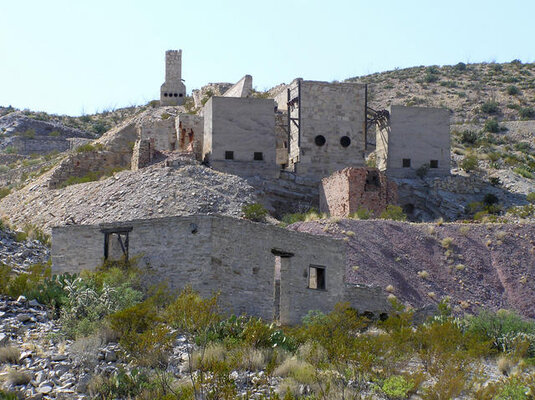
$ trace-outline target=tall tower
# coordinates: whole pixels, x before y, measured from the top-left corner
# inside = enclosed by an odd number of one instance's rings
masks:
[[[170,106],[182,105],[186,94],[186,88],[181,78],[181,72],[182,50],[168,50],[165,55],[166,69],[165,81],[161,87],[160,94],[160,99],[161,105]]]

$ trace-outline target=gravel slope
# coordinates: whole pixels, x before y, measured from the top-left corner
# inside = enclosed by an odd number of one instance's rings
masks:
[[[239,177],[215,171],[200,165],[187,165],[177,168],[166,167],[161,163],[136,172],[124,171],[104,180],[69,186],[63,189],[49,190],[47,184],[46,177],[0,200],[0,214],[9,219],[14,225],[21,226],[30,222],[42,227],[45,232],[50,232],[50,227],[69,223],[87,224],[144,218],[197,214],[195,213],[209,214],[214,213],[240,217],[242,205],[254,201],[254,189],[244,180]]]
[[[372,221],[342,220],[338,222],[325,220],[292,224],[288,229],[347,239],[348,253],[346,276],[349,282],[380,286],[386,289],[388,285],[392,285],[394,294],[402,301],[416,307],[436,303],[445,296],[451,296],[451,303],[458,312],[465,310],[474,312],[481,307],[496,310],[502,308],[513,309],[527,317],[535,318],[535,225],[493,224],[417,224],[387,221]],[[451,244],[446,247],[446,239],[451,237]],[[428,276],[422,275],[421,271],[426,271]]]

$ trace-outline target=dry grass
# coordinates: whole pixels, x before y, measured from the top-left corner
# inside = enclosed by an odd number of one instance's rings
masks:
[[[12,364],[18,364],[20,356],[20,351],[18,348],[11,346],[3,346],[1,347],[0,348],[0,363],[3,364],[7,363]]]
[[[441,242],[441,246],[445,249],[449,249],[450,247],[453,243],[454,239],[451,237],[445,237]]]
[[[7,381],[8,385],[18,386],[20,385],[24,385],[28,384],[31,380],[31,378],[30,374],[23,371],[13,369],[8,371],[7,377]]]
[[[424,279],[428,278],[429,274],[426,270],[421,270],[423,271],[418,271],[417,276],[423,279]]]
[[[503,356],[498,359],[497,363],[497,367],[500,372],[505,376],[509,376],[510,373],[514,366],[514,363],[508,358]]]
[[[396,290],[395,289],[394,286],[390,284],[391,285],[387,285],[385,289],[387,292],[392,293]]]

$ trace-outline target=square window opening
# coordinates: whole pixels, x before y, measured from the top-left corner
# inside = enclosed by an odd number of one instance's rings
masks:
[[[234,152],[232,151],[225,151],[225,159],[228,160],[234,160]]]
[[[410,168],[411,166],[411,159],[405,158],[403,159],[402,160],[402,167],[405,168]]]
[[[438,168],[438,160],[430,160],[430,168]]]
[[[254,158],[252,158],[256,161],[262,161],[263,159],[263,153],[261,152],[254,152]]]
[[[308,280],[308,288],[312,289],[321,290],[326,290],[326,284],[325,267],[319,266],[310,265],[309,269]]]

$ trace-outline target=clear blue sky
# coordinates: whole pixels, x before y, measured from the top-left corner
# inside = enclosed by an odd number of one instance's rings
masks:
[[[262,90],[297,77],[329,81],[410,66],[454,64],[458,62],[506,62],[516,58],[533,63],[535,2],[528,0],[384,0],[376,1],[346,0],[208,0],[95,0],[87,1],[65,0],[2,0],[0,4],[0,105],[72,115],[143,103],[159,98],[159,88],[164,78],[164,52],[168,49],[183,49],[183,74],[188,92],[209,82],[233,82],[250,73],[257,89]]]

